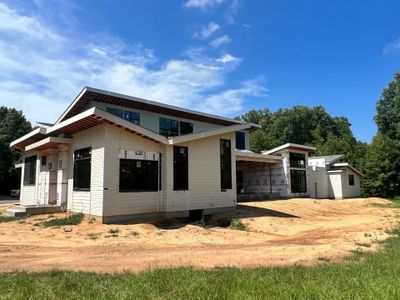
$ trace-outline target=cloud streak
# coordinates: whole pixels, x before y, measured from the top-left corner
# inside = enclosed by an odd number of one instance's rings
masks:
[[[54,122],[81,89],[85,86],[91,86],[184,107],[229,116],[243,111],[245,99],[265,97],[267,91],[259,78],[247,80],[232,86],[227,83],[229,74],[237,69],[240,59],[228,53],[216,57],[206,54],[200,49],[189,49],[184,57],[171,59],[160,63],[153,51],[139,44],[128,45],[115,37],[102,35],[103,42],[99,42],[88,33],[84,44],[44,23],[38,17],[25,15],[1,3],[0,8],[0,105],[22,109],[30,121]]]

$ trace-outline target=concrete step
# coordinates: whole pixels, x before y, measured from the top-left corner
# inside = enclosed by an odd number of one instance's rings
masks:
[[[12,208],[14,207],[10,208],[9,208],[4,211],[3,215],[10,217],[21,217],[27,215],[26,209],[22,207],[18,208]]]

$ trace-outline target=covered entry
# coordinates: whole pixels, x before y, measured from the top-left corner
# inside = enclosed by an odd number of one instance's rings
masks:
[[[262,200],[280,197],[280,185],[284,186],[286,184],[281,180],[284,180],[284,176],[280,176],[282,167],[282,162],[280,156],[258,154],[247,150],[236,150],[236,172],[237,202],[246,201]]]

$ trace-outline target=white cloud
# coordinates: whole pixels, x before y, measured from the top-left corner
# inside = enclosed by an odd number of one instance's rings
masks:
[[[217,38],[213,40],[210,44],[212,47],[217,48],[221,47],[222,46],[230,43],[231,42],[231,38],[227,35],[223,35],[223,36]]]
[[[220,25],[217,24],[213,22],[210,22],[207,26],[202,28],[201,31],[196,34],[198,36],[205,39],[208,38],[214,33],[220,29]]]
[[[400,39],[398,39],[396,40],[391,43],[390,43],[384,48],[383,53],[385,54],[396,51],[400,51]]]
[[[224,2],[224,0],[187,0],[187,2],[185,4],[186,7],[192,8],[196,8],[205,9],[209,7],[215,6]]]
[[[266,91],[261,80],[250,80],[228,88],[228,76],[238,65],[240,59],[228,53],[218,57],[207,55],[203,49],[190,49],[186,51],[185,58],[172,59],[160,64],[151,49],[147,49],[139,44],[131,46],[113,37],[102,34],[100,43],[95,35],[84,33],[86,39],[84,44],[79,38],[78,29],[74,31],[74,37],[63,34],[45,23],[38,17],[23,15],[1,3],[0,34],[0,104],[23,110],[30,121],[54,122],[84,86],[91,86],[193,109],[225,115],[241,112],[245,98],[264,96]],[[37,29],[33,33],[27,24]],[[15,22],[7,25],[4,20]]]

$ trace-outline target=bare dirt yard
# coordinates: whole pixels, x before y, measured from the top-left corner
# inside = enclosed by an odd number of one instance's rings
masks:
[[[223,266],[248,267],[299,264],[308,265],[341,260],[354,250],[375,251],[380,247],[379,241],[388,237],[385,231],[397,226],[396,216],[400,213],[398,209],[375,206],[373,203],[385,204],[389,201],[379,198],[328,200],[297,199],[277,201],[251,202],[240,204],[235,212],[218,216],[218,218],[239,218],[246,227],[244,231],[215,226],[207,228],[172,221],[153,224],[135,224],[105,225],[86,217],[80,225],[71,226],[72,232],[65,232],[65,227],[47,228],[37,225],[44,220],[56,217],[65,217],[66,213],[51,215],[38,215],[15,221],[0,223],[0,271],[26,270],[31,271],[44,271],[54,268],[61,269],[104,272],[141,271],[152,268],[165,267],[191,266],[203,268]]]

